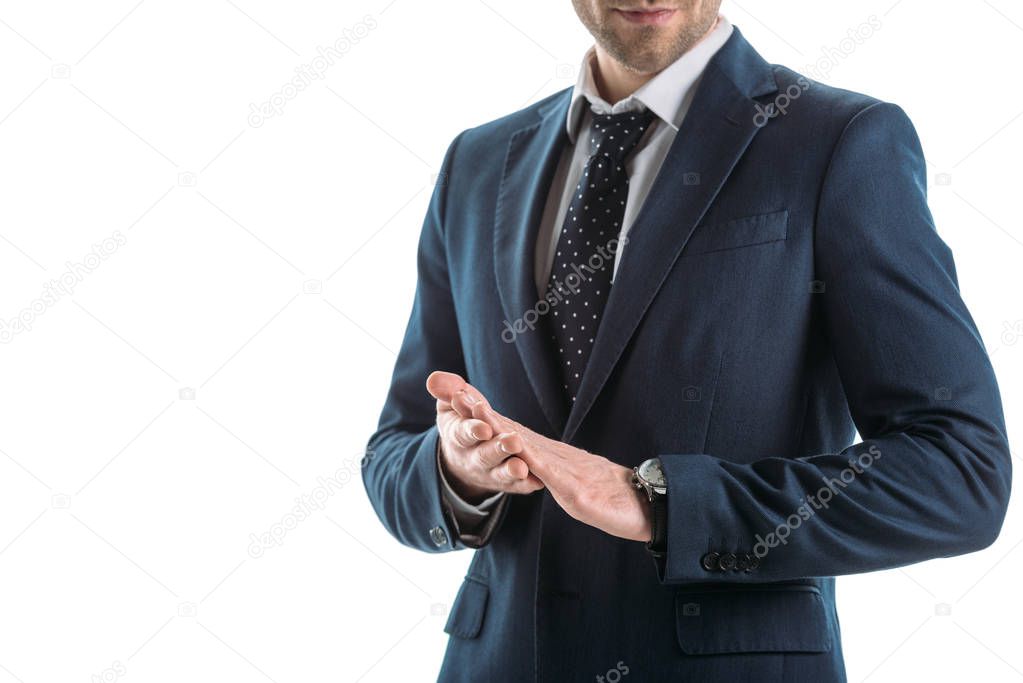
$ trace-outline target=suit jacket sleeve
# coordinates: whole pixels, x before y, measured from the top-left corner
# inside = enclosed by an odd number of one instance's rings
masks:
[[[418,280],[413,306],[377,429],[369,440],[362,473],[365,488],[376,513],[388,531],[403,544],[431,553],[484,545],[500,516],[501,506],[490,514],[485,536],[462,534],[443,499],[437,456],[436,401],[426,392],[425,379],[433,370],[445,370],[466,376],[455,311],[449,283],[444,233],[446,190],[459,135],[447,149],[421,232],[417,263]]]
[[[863,441],[839,452],[795,457],[767,457],[744,465],[711,454],[663,454],[661,458],[668,483],[668,552],[658,569],[662,582],[718,581],[729,582],[771,581],[872,571],[978,550],[991,544],[998,535],[1006,511],[1011,479],[1010,455],[996,380],[979,333],[961,298],[951,252],[936,233],[926,201],[925,165],[918,138],[908,117],[896,106],[878,101],[853,116],[838,141],[820,194],[815,239],[816,270],[825,287],[819,302],[851,414]],[[704,557],[715,552],[755,558],[753,571],[704,568]]]

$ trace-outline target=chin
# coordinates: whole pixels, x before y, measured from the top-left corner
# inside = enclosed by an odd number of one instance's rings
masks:
[[[632,71],[639,73],[655,73],[661,71],[673,61],[670,57],[667,50],[653,49],[648,44],[640,46],[633,50],[625,49],[615,50],[612,54],[616,60]]]

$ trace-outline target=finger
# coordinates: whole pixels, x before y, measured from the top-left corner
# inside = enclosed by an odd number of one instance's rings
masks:
[[[438,414],[449,410],[453,410],[463,417],[468,418],[472,416],[471,406],[475,403],[484,400],[482,393],[470,384],[458,374],[444,371],[434,371],[427,377],[426,384],[427,391],[438,401],[436,406]]]
[[[483,466],[489,469],[496,467],[506,460],[511,455],[517,453],[521,450],[522,446],[521,438],[514,434],[504,433],[479,446],[476,454],[479,461]]]
[[[485,395],[477,388],[466,381],[462,389],[470,398],[470,403],[474,401],[477,402],[487,402]]]
[[[488,424],[497,432],[508,431],[510,427],[517,426],[517,424],[501,415],[490,406],[489,402],[484,399],[477,403],[471,405],[471,416]]]
[[[510,456],[502,463],[495,467],[491,471],[491,476],[497,483],[504,487],[523,481],[529,476],[529,470],[525,463],[521,459],[516,456]]]
[[[453,396],[451,403],[453,410],[465,419],[473,418],[473,407],[478,401],[473,396],[463,389],[459,389]]]
[[[428,377],[426,381],[426,387],[428,392],[435,398],[450,403],[455,393],[467,386],[466,381],[458,374],[442,371],[434,371]]]
[[[542,481],[549,484],[553,483],[556,474],[555,469],[549,461],[542,455],[538,455],[534,449],[525,444],[522,449],[516,455],[525,462],[530,472]]]
[[[471,404],[473,399],[477,401],[485,400],[482,393],[458,374],[442,371],[435,371],[427,377],[426,386],[429,393],[436,398],[443,401],[452,402],[456,394],[463,392],[467,393],[470,397],[469,403]]]
[[[509,457],[501,466],[510,478],[516,480],[522,480],[527,478],[530,474],[529,469],[524,461],[517,457]]]
[[[492,437],[493,433],[489,425],[477,420],[469,419],[467,420],[460,420],[455,423],[453,430],[454,439],[458,445],[464,448],[470,448],[488,440]]]
[[[512,492],[515,493],[528,494],[545,488],[545,484],[538,478],[534,475],[530,474],[527,478],[513,485]]]
[[[501,466],[493,470],[497,484],[502,490],[518,494],[527,494],[544,488],[543,482],[532,474],[528,474],[528,469],[523,461],[513,455]],[[517,475],[522,471],[527,472],[526,476],[519,479]]]

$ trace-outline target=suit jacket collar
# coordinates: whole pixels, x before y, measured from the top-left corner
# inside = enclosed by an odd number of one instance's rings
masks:
[[[687,114],[647,198],[634,223],[576,399],[570,411],[546,331],[543,304],[537,300],[533,272],[536,238],[544,204],[562,151],[568,139],[565,123],[573,89],[563,90],[537,109],[540,119],[511,133],[496,204],[493,253],[498,292],[507,321],[517,328],[513,340],[536,398],[553,431],[563,442],[571,440],[610,377],[622,353],[695,228],[758,129],[754,99],[778,90],[772,69],[736,29],[707,66]]]

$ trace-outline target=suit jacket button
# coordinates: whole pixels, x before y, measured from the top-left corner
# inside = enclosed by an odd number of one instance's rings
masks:
[[[751,557],[748,553],[742,553],[737,555],[735,567],[736,571],[746,571],[749,569]]]
[[[719,569],[722,571],[730,571],[735,567],[737,557],[732,553],[724,553],[720,555],[718,562]]]
[[[750,572],[755,570],[759,567],[760,563],[760,559],[754,554],[750,556],[749,568],[745,571]]]
[[[717,571],[719,568],[719,554],[715,552],[709,552],[701,558],[701,566],[707,571]]]
[[[431,539],[436,546],[441,547],[446,545],[448,541],[447,535],[441,527],[435,526],[428,531]]]

